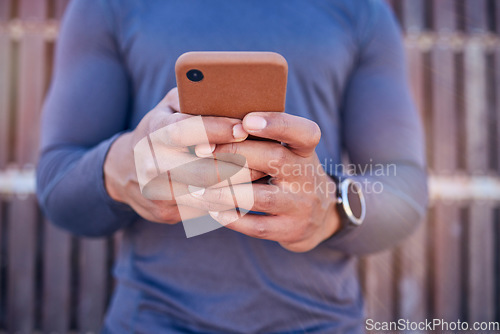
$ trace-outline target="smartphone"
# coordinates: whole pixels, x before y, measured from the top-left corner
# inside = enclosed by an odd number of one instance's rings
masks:
[[[242,119],[247,113],[255,111],[264,111],[283,112],[285,107],[288,67],[286,60],[282,55],[272,52],[189,52],[181,55],[176,62],[175,69],[181,112],[194,115],[213,116],[222,116]]]

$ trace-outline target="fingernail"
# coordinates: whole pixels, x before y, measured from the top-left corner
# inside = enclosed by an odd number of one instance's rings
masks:
[[[194,185],[188,185],[188,189],[191,195],[196,198],[200,198],[205,192],[205,188],[193,186]]]
[[[219,216],[219,212],[211,211],[209,211],[210,216],[213,216],[211,217],[215,219]]]
[[[266,120],[262,117],[258,116],[249,116],[244,119],[244,121],[245,129],[250,130],[261,130],[265,128],[267,124]]]
[[[198,157],[210,157],[215,149],[216,145],[217,144],[200,144],[195,147],[195,152]]]
[[[248,137],[248,133],[244,130],[242,125],[240,122],[233,127],[233,135],[234,139],[239,140],[243,140],[247,138]]]

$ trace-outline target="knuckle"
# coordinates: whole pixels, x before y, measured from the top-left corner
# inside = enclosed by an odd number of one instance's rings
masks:
[[[204,209],[208,211],[217,211],[221,208],[215,203],[207,201],[203,201],[203,209]]]
[[[238,145],[235,143],[229,143],[222,146],[224,151],[224,153],[234,154],[234,155],[238,154],[239,150],[238,149]]]
[[[166,142],[173,145],[179,142],[180,136],[180,128],[177,122],[173,122],[175,123],[168,124],[164,129],[166,138]]]
[[[153,215],[158,219],[162,221],[169,221],[172,217],[173,216],[172,211],[169,207],[157,206],[156,207],[153,212]]]
[[[287,161],[288,157],[288,153],[286,148],[282,146],[278,146],[280,147],[276,149],[274,153],[274,159],[277,165],[281,167],[285,165]]]
[[[286,131],[290,129],[290,123],[286,116],[287,115],[282,115],[280,114],[281,117],[279,117],[279,123],[280,131]]]
[[[262,193],[260,203],[259,203],[262,210],[266,210],[266,211],[271,209],[275,206],[276,200],[276,195],[274,192],[270,191],[265,191],[263,192]]]
[[[214,199],[219,202],[222,202],[225,198],[225,194],[223,190],[223,188],[216,188],[214,192]]]
[[[169,102],[173,100],[178,99],[178,91],[177,87],[174,87],[167,93],[166,98]]]
[[[254,235],[256,238],[265,239],[268,235],[269,230],[266,224],[262,221],[257,221],[254,226]]]
[[[265,176],[266,174],[260,171],[252,169],[249,169],[250,173],[251,181],[254,181],[259,179]]]
[[[303,209],[303,212],[307,213],[311,213],[315,210],[314,209],[318,207],[320,203],[321,202],[319,198],[308,196],[309,197],[305,197],[303,201],[301,201],[301,204],[300,204]]]
[[[312,123],[311,128],[311,141],[313,145],[317,145],[320,141],[321,137],[321,130],[318,124],[314,122],[310,122]]]
[[[144,120],[145,122],[143,126],[143,131],[140,132],[144,132],[143,135],[149,135],[153,133],[153,132],[157,130],[157,124],[158,123],[154,122],[155,117],[149,115],[144,116],[146,117],[150,116],[148,120]]]
[[[146,115],[141,123],[144,122],[145,124],[145,129],[147,134],[151,134],[169,125],[170,121],[170,115],[164,112],[162,108],[157,107],[152,110]]]
[[[158,169],[155,161],[154,158],[152,159],[147,159],[146,164],[146,170],[149,176],[150,175],[157,175],[158,173]]]
[[[306,221],[298,226],[297,230],[295,231],[296,233],[294,234],[295,240],[300,240],[304,239],[307,235],[310,227],[313,223],[312,219],[306,219]]]

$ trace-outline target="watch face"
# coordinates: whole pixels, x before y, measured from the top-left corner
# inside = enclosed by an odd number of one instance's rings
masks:
[[[347,189],[347,194],[350,207],[353,216],[357,219],[361,219],[362,217],[363,210],[361,202],[360,194],[360,190],[357,184],[353,183],[350,183]]]
[[[359,185],[350,179],[345,179],[341,184],[341,191],[342,203],[344,211],[348,218],[353,224],[358,225],[362,224],[364,219],[366,210],[366,206],[363,194],[361,189]]]

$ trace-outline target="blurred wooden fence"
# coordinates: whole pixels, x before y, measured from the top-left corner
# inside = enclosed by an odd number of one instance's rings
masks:
[[[433,201],[427,221],[410,239],[398,248],[362,259],[361,266],[368,316],[378,321],[388,321],[403,318],[417,321],[434,318],[450,321],[500,321],[500,6],[500,0],[391,0],[391,4],[404,29],[413,89],[426,129],[428,159],[432,175],[431,186]],[[0,0],[0,195],[0,331],[28,333],[36,330],[46,333],[95,332],[99,329],[113,283],[110,273],[115,247],[113,239],[105,240],[77,239],[53,227],[40,214],[33,192],[33,166],[36,162],[40,107],[50,79],[54,46],[58,30],[58,23],[68,0]]]

